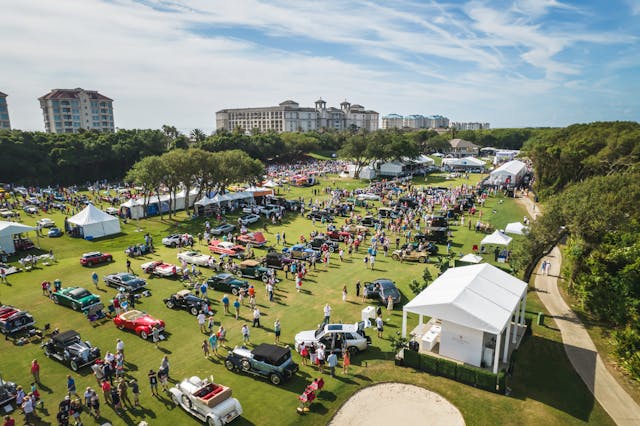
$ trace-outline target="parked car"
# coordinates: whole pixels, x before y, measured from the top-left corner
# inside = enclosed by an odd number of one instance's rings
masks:
[[[243,260],[238,266],[237,270],[236,275],[244,277],[248,277],[261,280],[266,283],[268,281],[269,273],[269,268],[261,266],[261,262],[254,260]]]
[[[194,241],[193,236],[189,234],[172,234],[168,236],[161,239],[162,243],[165,246],[174,248],[178,246],[182,246],[189,245]]]
[[[313,249],[304,244],[297,244],[290,247],[286,247],[283,249],[283,253],[287,254],[293,259],[307,260],[313,257],[317,260],[321,258],[321,252]]]
[[[329,252],[339,251],[339,244],[325,237],[318,236],[310,240],[309,245],[312,249],[317,250],[324,251],[325,247]]]
[[[366,216],[359,220],[359,224],[362,226],[369,227],[373,227],[377,225],[380,221],[372,216]]]
[[[165,327],[165,322],[154,318],[148,314],[137,310],[130,310],[114,317],[114,323],[118,329],[132,331],[140,337],[145,340],[150,336],[154,325],[159,331],[163,331]]]
[[[181,309],[186,310],[196,317],[201,310],[207,314],[211,312],[211,310],[208,301],[202,298],[195,296],[190,290],[184,289],[186,290],[181,290],[164,299],[163,300],[166,306],[171,309]]]
[[[430,253],[426,251],[410,250],[412,251],[400,250],[394,250],[392,254],[392,258],[397,261],[415,261],[421,263],[427,263]]]
[[[271,218],[273,216],[278,215],[281,211],[281,210],[280,206],[271,204],[268,204],[264,206],[259,206],[259,210],[261,214],[267,218]]]
[[[28,312],[12,306],[6,305],[0,306],[0,332],[5,335],[9,336],[20,332],[24,332],[34,328],[35,321],[32,315]]]
[[[393,299],[394,305],[400,303],[401,299],[401,295],[395,284],[392,280],[383,278],[370,282],[365,282],[363,291],[365,298],[372,299],[378,299],[382,303],[386,304],[390,295]]]
[[[81,311],[85,312],[90,310],[101,303],[99,296],[92,293],[86,289],[81,287],[66,287],[52,294],[52,298],[55,303],[60,305],[69,307],[77,311]]]
[[[18,216],[18,213],[15,212],[11,210],[5,209],[0,209],[0,217],[2,217],[4,219],[10,218]]]
[[[113,258],[111,254],[107,253],[97,252],[88,252],[90,253],[85,253],[81,256],[80,261],[81,266],[92,266],[101,263],[105,263],[112,262]]]
[[[48,237],[51,238],[57,238],[63,236],[63,231],[60,229],[56,227],[52,227],[54,228],[50,228],[47,234]]]
[[[260,220],[260,216],[256,214],[250,213],[252,214],[248,214],[241,216],[238,220],[239,224],[245,225],[252,224],[257,222]]]
[[[9,381],[5,381],[3,377],[0,374],[0,409],[5,413],[10,412],[18,408],[15,403],[16,396],[17,390],[17,385],[14,383]]]
[[[79,333],[73,330],[68,330],[54,335],[46,342],[41,345],[44,350],[44,353],[47,357],[56,359],[61,362],[68,365],[73,371],[77,371],[81,368],[92,364],[101,357],[100,349],[91,345],[89,341],[82,341]]]
[[[38,225],[43,228],[50,228],[55,227],[55,223],[52,219],[48,218],[41,218],[35,223]]]
[[[281,253],[274,251],[269,251],[266,255],[262,262],[267,268],[283,269],[284,265],[288,265],[292,263],[293,260],[289,257]]]
[[[334,230],[326,232],[327,237],[333,241],[338,241],[343,242],[349,238],[351,237],[351,233],[344,231]]]
[[[225,361],[225,367],[230,371],[242,371],[242,372],[268,378],[271,383],[275,385],[279,385],[284,381],[290,379],[297,372],[299,368],[297,364],[293,362],[290,348],[271,344],[262,343],[255,347],[251,350],[245,347],[236,347],[230,352],[229,352]]]
[[[9,265],[4,263],[0,263],[0,269],[4,269],[6,275],[10,275],[16,273],[21,272],[21,269],[18,268],[14,266]]]
[[[216,226],[209,231],[213,235],[225,235],[229,233],[234,231],[236,228],[236,226],[232,224],[227,223]]]
[[[155,275],[165,277],[171,277],[181,273],[181,269],[175,265],[162,262],[164,261],[150,261],[152,262],[147,262],[141,265],[142,270],[146,273],[151,275]]]
[[[316,330],[309,330],[300,332],[294,336],[296,348],[300,348],[302,344],[308,346],[322,344],[325,346],[326,351],[341,354],[344,350],[348,350],[352,356],[361,351],[366,350],[371,341],[364,331],[365,323],[363,321],[353,324],[323,324]]]
[[[370,193],[360,193],[362,194],[358,194],[354,197],[358,200],[365,200],[376,201],[380,200],[380,196],[376,194]]]
[[[353,235],[361,234],[366,235],[370,233],[369,229],[365,226],[359,225],[350,224],[343,227],[343,231],[349,233]]]
[[[417,233],[414,237],[414,241],[419,242],[432,241],[443,244],[447,242],[449,237],[448,234],[448,228],[444,227],[426,227],[423,233]]]
[[[118,216],[119,214],[119,209],[112,207],[107,207],[105,210],[106,213],[113,216]]]
[[[245,245],[250,244],[254,247],[262,247],[266,245],[267,241],[262,232],[251,232],[246,234],[238,236],[237,239],[238,243]]]
[[[128,292],[133,292],[141,290],[145,287],[147,283],[144,279],[140,278],[133,274],[125,272],[118,272],[120,273],[106,275],[103,279],[107,286],[115,288],[124,288]]]
[[[218,240],[214,240],[210,242],[208,247],[213,253],[222,254],[229,255],[227,256],[242,258],[244,255],[245,248],[240,245],[234,244],[230,242]]]
[[[242,407],[237,399],[231,397],[232,393],[231,388],[218,384],[203,380],[196,376],[192,376],[191,378],[183,380],[168,390],[172,400],[176,405],[181,407],[191,415],[206,423],[207,426],[221,426],[229,423],[242,414]]]
[[[37,214],[38,212],[38,207],[32,205],[28,205],[23,207],[24,212],[28,214]]]
[[[326,212],[320,211],[312,211],[308,213],[306,217],[309,219],[314,219],[319,221],[323,221],[326,223],[332,223],[334,220],[333,216],[332,216]]]
[[[30,239],[26,238],[17,238],[13,240],[15,249],[19,251],[27,251],[32,249],[36,247],[35,246],[34,244]]]
[[[241,289],[248,289],[249,285],[247,281],[238,279],[232,274],[228,273],[222,273],[210,277],[207,281],[207,286],[212,289],[231,293],[234,295],[238,295]]]
[[[181,261],[184,261],[188,264],[194,264],[198,266],[209,267],[209,262],[212,257],[211,255],[201,253],[200,251],[185,251],[177,254],[177,258]],[[214,267],[219,270],[219,262],[214,259]]]

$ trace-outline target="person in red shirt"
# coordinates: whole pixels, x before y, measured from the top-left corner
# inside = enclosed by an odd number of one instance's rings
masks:
[[[15,421],[11,416],[7,415],[5,415],[4,418],[3,426],[15,426]]]
[[[111,402],[111,386],[109,382],[110,381],[104,380],[101,385],[101,386],[106,404],[110,404]]]
[[[40,383],[40,376],[39,378],[40,370],[40,366],[37,360],[35,359],[34,359],[31,364],[31,373],[33,376],[36,383]]]

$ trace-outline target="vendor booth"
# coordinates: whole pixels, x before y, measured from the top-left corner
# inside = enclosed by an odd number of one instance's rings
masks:
[[[76,215],[66,220],[67,224],[71,226],[70,232],[72,236],[76,236],[84,238],[97,238],[120,233],[120,222],[118,218],[110,215],[100,210],[90,203],[86,208]]]
[[[528,227],[523,224],[520,222],[516,222],[512,223],[509,223],[505,228],[505,233],[515,234],[516,235],[524,235],[529,232],[528,231]]]
[[[513,238],[498,230],[496,230],[491,234],[483,238],[480,245],[509,245]]]
[[[485,167],[485,161],[472,157],[465,157],[463,158],[444,158],[442,162],[442,166],[446,171],[463,172],[480,172],[484,171]]]
[[[402,336],[407,337],[407,317],[409,313],[419,315],[419,324],[411,334],[419,344],[420,352],[430,353],[478,367],[491,368],[497,374],[501,362],[507,364],[511,353],[518,346],[525,330],[525,313],[527,286],[528,284],[489,264],[482,264],[459,267],[449,269],[403,308]],[[424,317],[431,317],[430,321],[425,324]]]
[[[33,227],[14,222],[6,221],[0,221],[0,252],[3,252],[7,254],[12,254],[16,252],[16,249],[14,241],[15,237],[23,233],[36,230]]]

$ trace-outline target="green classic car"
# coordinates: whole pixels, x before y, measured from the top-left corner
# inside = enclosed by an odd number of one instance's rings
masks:
[[[52,294],[52,298],[55,303],[63,306],[67,306],[77,311],[88,311],[101,304],[99,296],[91,293],[87,289],[79,287],[66,287]]]
[[[207,284],[209,288],[225,292],[230,292],[234,295],[238,295],[240,293],[240,289],[248,290],[249,286],[248,282],[244,280],[240,280],[236,278],[230,273],[222,273],[213,276],[207,280]]]
[[[269,268],[262,266],[261,263],[255,260],[243,260],[238,266],[235,272],[237,276],[243,277],[247,277],[256,279],[260,279],[266,283],[268,279]]]

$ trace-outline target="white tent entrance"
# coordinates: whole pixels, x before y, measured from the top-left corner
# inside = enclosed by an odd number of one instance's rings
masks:
[[[402,336],[407,337],[407,315],[411,313],[419,315],[419,323],[412,333],[420,344],[420,352],[436,353],[440,356],[479,367],[492,368],[493,373],[498,373],[501,358],[503,363],[508,363],[510,354],[519,344],[525,330],[525,312],[527,288],[526,283],[489,264],[480,264],[449,269],[406,305],[403,309]],[[424,325],[424,317],[431,317],[430,321]]]
[[[106,236],[120,233],[120,222],[118,218],[110,215],[100,210],[90,203],[84,210],[67,220],[68,224],[74,225],[70,231],[72,235],[88,239],[98,238]]]
[[[0,221],[0,252],[3,252],[7,254],[12,254],[16,251],[14,242],[15,236],[23,233],[36,230],[31,226],[24,225],[19,223],[7,221]]]

